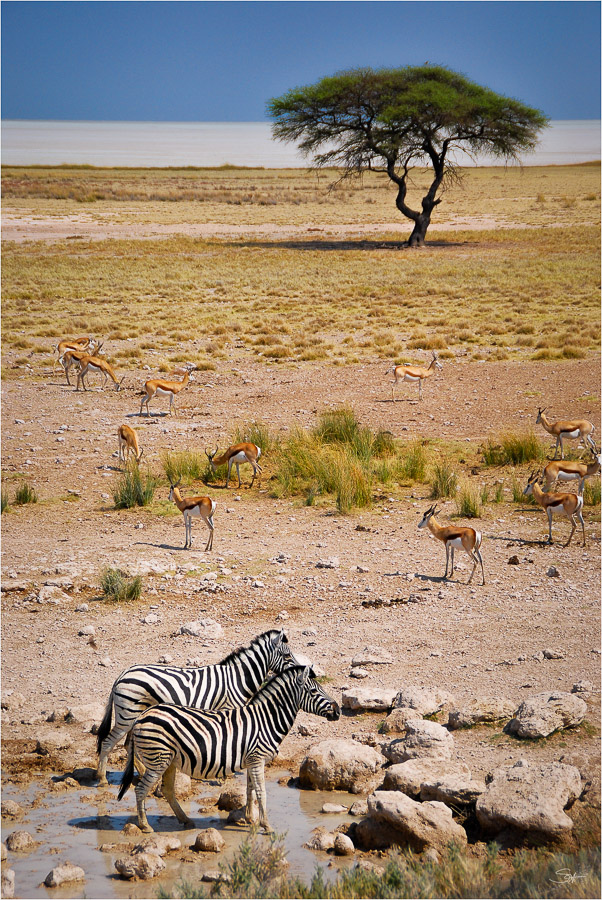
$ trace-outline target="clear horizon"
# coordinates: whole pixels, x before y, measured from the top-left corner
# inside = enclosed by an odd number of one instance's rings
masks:
[[[449,67],[505,96],[513,97],[539,109],[555,121],[596,120],[600,117],[600,3],[585,0],[477,2],[429,0],[282,2],[146,2],[2,2],[2,116],[9,121],[268,122],[265,102],[297,85],[308,84],[340,70],[362,66],[377,68],[432,63]]]

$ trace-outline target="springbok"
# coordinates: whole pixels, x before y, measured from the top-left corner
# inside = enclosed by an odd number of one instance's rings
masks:
[[[595,475],[601,471],[602,461],[602,453],[597,450],[595,452],[591,451],[593,459],[590,463],[575,461],[552,461],[547,464],[543,471],[544,491],[548,492],[555,481],[562,481],[579,480],[578,493],[583,495],[585,480],[586,478]]]
[[[205,452],[209,460],[212,469],[215,473],[217,467],[227,463],[228,468],[227,472],[226,489],[228,485],[233,462],[235,466],[238,478],[238,487],[241,488],[241,482],[239,468],[240,464],[249,463],[253,469],[253,475],[250,487],[252,487],[258,471],[261,475],[262,469],[258,462],[261,455],[261,448],[252,443],[245,442],[230,446],[223,454],[216,458],[218,448],[211,454],[206,448]]]
[[[58,362],[63,368],[67,381],[68,385],[71,385],[69,374],[71,367],[75,364],[79,365],[79,363],[83,357],[89,355],[87,351],[70,349],[64,351],[62,355],[59,357]]]
[[[424,380],[434,375],[436,370],[441,370],[442,366],[439,361],[436,353],[433,349],[431,363],[427,368],[423,367],[408,365],[397,365],[387,371],[394,373],[394,382],[392,386],[392,400],[395,400],[395,387],[400,381],[404,381],[412,383],[418,383],[419,389],[419,400],[422,400],[422,384]]]
[[[470,527],[440,526],[435,517],[440,510],[436,510],[436,503],[425,512],[421,521],[417,527],[421,529],[427,527],[436,538],[444,543],[446,551],[446,566],[444,578],[448,578],[448,566],[451,555],[451,566],[450,579],[453,575],[454,565],[454,549],[463,549],[469,556],[474,564],[472,572],[467,583],[470,584],[479,563],[482,571],[482,584],[485,585],[483,562],[480,550],[482,539],[481,533]]]
[[[139,449],[138,437],[136,431],[126,424],[121,424],[118,429],[119,459],[127,463],[131,451],[134,455],[136,462],[139,463],[144,451]]]
[[[56,351],[58,355],[53,364],[52,374],[54,374],[57,363],[62,364],[61,359],[66,351],[71,350],[84,352],[92,354],[98,352],[99,346],[97,341],[91,337],[86,336],[72,339],[66,338],[61,340],[56,347]]]
[[[109,377],[114,382],[115,390],[119,391],[122,383],[126,376],[124,375],[119,382],[112,367],[107,360],[96,356],[86,355],[79,360],[80,367],[77,378],[76,390],[79,390],[80,380],[85,392],[87,390],[84,379],[88,373],[99,373],[103,375],[103,389]]]
[[[547,515],[549,526],[549,534],[547,543],[552,544],[552,519],[554,514],[563,515],[571,519],[572,527],[571,533],[564,547],[569,546],[576,528],[575,516],[580,522],[582,527],[583,541],[585,547],[585,530],[582,512],[583,506],[583,496],[572,493],[547,493],[542,490],[539,484],[539,475],[536,471],[530,475],[526,488],[522,491],[526,495],[532,494],[536,502],[543,508]]]
[[[192,517],[201,517],[211,532],[204,551],[212,550],[214,529],[213,516],[217,503],[208,497],[199,496],[188,498],[182,498],[179,488],[180,480],[174,484],[170,481],[170,487],[169,500],[174,502],[183,515],[185,524],[185,542],[184,549],[190,549],[192,544]]]
[[[583,439],[585,443],[595,452],[595,443],[591,436],[595,429],[594,424],[586,420],[562,420],[550,423],[545,414],[547,408],[538,408],[538,414],[536,420],[536,424],[541,424],[547,432],[556,438],[556,444],[554,454],[554,460],[557,459],[558,450],[560,447],[561,459],[564,459],[563,444],[563,439]]]
[[[140,415],[142,415],[143,406],[146,405],[147,412],[147,416],[150,417],[149,403],[153,396],[169,396],[170,400],[169,413],[172,414],[172,407],[175,408],[175,395],[179,393],[188,383],[191,377],[190,371],[187,371],[181,382],[176,382],[159,379],[153,379],[146,381],[144,386],[145,394],[141,402]]]

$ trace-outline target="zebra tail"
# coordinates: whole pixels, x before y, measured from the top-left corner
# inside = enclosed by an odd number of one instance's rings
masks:
[[[103,742],[108,735],[111,729],[113,702],[113,691],[111,691],[106,707],[104,716],[98,730],[97,737],[97,753],[100,754],[101,752]]]
[[[118,794],[118,800],[121,800],[133,782],[134,774],[134,750],[133,741],[131,741],[129,745],[126,768],[123,774],[120,787]]]

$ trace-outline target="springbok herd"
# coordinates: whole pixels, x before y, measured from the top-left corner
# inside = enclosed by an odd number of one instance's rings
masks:
[[[585,479],[600,472],[602,455],[593,440],[594,424],[586,420],[563,420],[552,422],[546,417],[546,408],[539,408],[536,420],[556,441],[554,459],[541,471],[532,473],[524,490],[525,495],[531,494],[547,515],[549,524],[548,543],[552,543],[552,520],[554,515],[569,517],[572,527],[566,546],[570,544],[578,522],[582,528],[583,546],[585,546],[585,525],[583,517],[583,495]],[[76,390],[86,389],[85,375],[97,373],[103,375],[103,387],[110,378],[118,392],[122,382],[106,359],[98,355],[103,345],[90,336],[60,340],[57,348],[58,360],[70,385],[69,373],[72,367],[77,370]],[[446,557],[445,579],[454,575],[454,550],[464,550],[474,564],[468,584],[480,564],[483,585],[485,581],[483,561],[481,554],[482,534],[471,527],[443,526],[436,518],[438,511],[435,504],[426,510],[418,527],[427,529],[445,545]],[[215,501],[207,496],[182,497],[179,487],[180,481],[174,484],[171,480],[169,497],[183,514],[185,526],[185,550],[192,547],[192,525],[194,517],[202,519],[210,532],[205,551],[213,548]],[[262,470],[259,461],[262,449],[250,441],[229,446],[224,453],[205,451],[212,469],[227,465],[226,489],[234,464],[240,488],[240,465],[249,464],[253,471],[250,487]],[[190,370],[186,372],[181,380],[151,379],[145,382],[140,409],[141,417],[146,406],[146,416],[150,416],[149,403],[152,398],[169,398],[169,414],[176,409],[175,397],[192,379]],[[392,399],[395,400],[395,387],[401,382],[418,383],[420,400],[422,400],[422,383],[442,369],[436,353],[432,350],[432,359],[428,367],[397,365],[387,371],[393,372]],[[138,464],[143,454],[135,430],[123,423],[118,430],[119,459],[128,460],[131,452]],[[582,440],[592,457],[590,462],[564,461],[564,441],[568,440]],[[549,491],[555,481],[578,481],[578,494]]]

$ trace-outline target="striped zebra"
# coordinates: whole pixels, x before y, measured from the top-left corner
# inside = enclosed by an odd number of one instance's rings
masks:
[[[174,788],[177,771],[181,770],[196,779],[223,777],[242,769],[247,769],[247,801],[245,813],[248,822],[253,821],[252,796],[255,791],[259,806],[260,824],[266,831],[271,831],[267,816],[264,764],[275,756],[282,741],[290,730],[299,709],[333,721],[340,717],[339,705],[319,686],[311,667],[295,666],[272,678],[245,707],[220,711],[207,711],[161,704],[143,713],[132,728],[127,764],[117,799],[122,799],[134,778],[134,758],[138,757],[146,768],[135,789],[139,827],[144,832],[153,832],[145,812],[145,798],[163,775],[162,790],[177,818],[187,829],[195,826],[178,803]]]
[[[106,770],[109,753],[121,738],[129,732],[136,719],[145,710],[160,703],[214,710],[243,706],[256,694],[270,672],[278,673],[298,663],[291,651],[285,631],[269,630],[253,639],[250,644],[231,653],[218,664],[201,667],[178,668],[161,665],[136,665],[123,672],[114,683],[107,703],[104,717],[98,731],[97,750],[99,757],[97,772],[100,786],[107,785]],[[111,724],[113,709],[115,719],[113,728]]]

